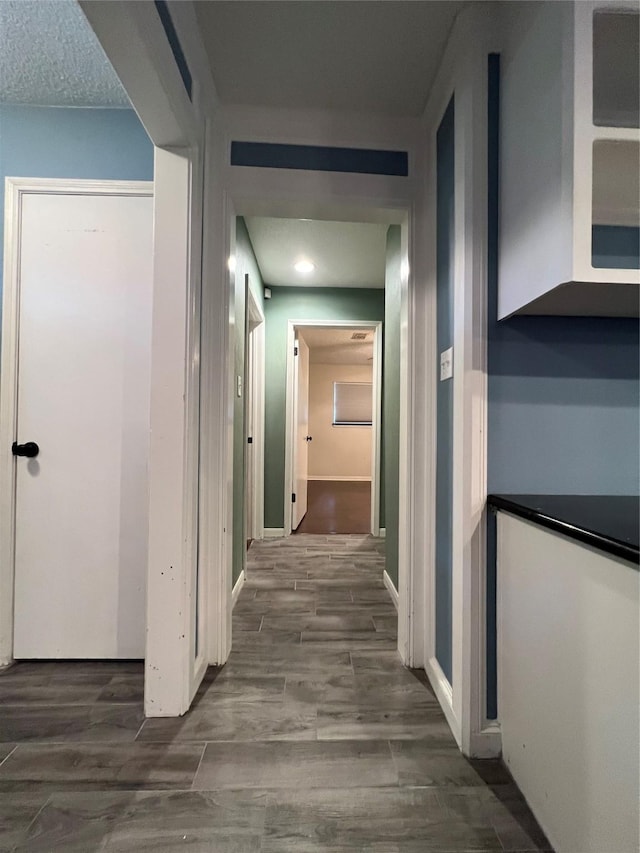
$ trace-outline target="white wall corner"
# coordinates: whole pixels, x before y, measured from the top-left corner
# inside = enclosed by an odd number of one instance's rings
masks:
[[[388,574],[386,570],[383,573],[383,578],[384,584],[388,591],[392,601],[397,611],[398,610],[399,602],[398,592],[392,580]]]
[[[451,685],[435,657],[431,657],[427,662],[425,668],[427,676],[442,709],[454,737],[459,747],[461,746],[461,728],[458,720],[455,714],[453,702],[453,693]]]
[[[244,586],[246,579],[246,574],[245,570],[242,570],[233,588],[232,595],[232,608],[234,608],[236,604],[240,594]]]
[[[500,725],[497,721],[486,722],[485,728],[478,732],[472,733],[470,737],[469,752],[468,757],[480,759],[486,759],[499,758],[502,754],[502,737]]]

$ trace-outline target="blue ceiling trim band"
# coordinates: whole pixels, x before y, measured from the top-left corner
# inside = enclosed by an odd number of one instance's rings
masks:
[[[157,10],[184,85],[190,100],[192,99],[192,76],[190,71],[176,31],[170,13],[166,0],[154,0],[155,6]]]
[[[234,141],[231,145],[231,165],[270,168],[357,173],[408,177],[408,155],[406,151],[395,151],[286,144]]]

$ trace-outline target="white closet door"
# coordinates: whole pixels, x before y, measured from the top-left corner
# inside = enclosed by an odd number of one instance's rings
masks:
[[[16,501],[14,658],[113,658],[144,657],[148,516],[149,379],[152,281],[153,201],[151,195],[70,194],[24,194],[21,212],[17,443],[36,442],[41,450],[36,458],[17,457]]]

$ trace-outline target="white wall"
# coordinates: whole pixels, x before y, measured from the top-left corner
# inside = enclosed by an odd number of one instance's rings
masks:
[[[366,365],[311,364],[309,387],[309,430],[313,439],[309,446],[309,478],[332,479],[340,480],[349,479],[363,480],[371,478],[371,450],[372,430],[371,426],[333,426],[333,383],[337,381],[344,382],[373,382],[372,366]]]
[[[504,760],[557,853],[637,853],[639,846],[639,626],[639,599],[640,575],[636,567],[570,539],[504,513],[498,513],[498,556],[499,704]]]

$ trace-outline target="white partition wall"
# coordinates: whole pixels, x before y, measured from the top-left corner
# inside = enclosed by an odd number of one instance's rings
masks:
[[[212,519],[224,500],[218,501],[219,478],[214,474],[210,445],[200,439],[218,428],[210,422],[216,408],[211,403],[212,384],[210,374],[200,378],[201,290],[219,286],[202,257],[205,127],[216,108],[217,98],[191,3],[169,2],[164,6],[190,74],[190,86],[178,66],[166,28],[155,3],[132,3],[120,0],[93,0],[80,4],[156,148],[155,166],[153,320],[151,366],[151,427],[149,477],[149,544],[145,686],[145,713],[149,716],[175,716],[186,712],[209,661],[207,591],[210,568],[222,551],[223,528]]]
[[[498,685],[504,759],[557,853],[637,853],[639,842],[640,799],[639,780],[640,754],[640,642],[639,603],[640,575],[638,567],[501,511],[498,515]]]

